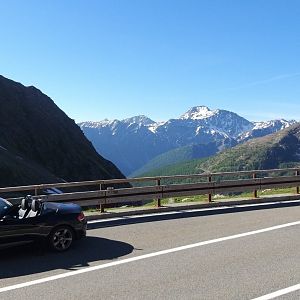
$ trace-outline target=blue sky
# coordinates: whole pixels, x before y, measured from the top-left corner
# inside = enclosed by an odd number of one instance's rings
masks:
[[[50,96],[61,109],[78,122],[86,120],[119,119],[142,114],[159,121],[177,117],[193,106],[202,105],[234,111],[251,120],[265,120],[279,117],[300,120],[300,1],[284,0],[219,1],[213,0],[202,1],[182,0],[106,0],[71,0],[25,0],[0,0],[0,74],[26,85],[34,85]]]

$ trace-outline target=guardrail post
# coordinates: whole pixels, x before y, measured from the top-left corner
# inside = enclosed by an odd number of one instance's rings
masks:
[[[299,176],[300,175],[300,171],[298,169],[295,173],[296,176]],[[296,189],[296,194],[299,194],[300,193],[299,190],[299,186],[297,186]]]
[[[156,208],[157,206],[158,208],[161,207],[161,199],[159,198],[157,198]],[[159,179],[157,179],[157,186],[160,186],[161,184],[161,180]]]
[[[38,190],[39,189],[35,188],[35,196],[39,195],[38,194]]]
[[[253,194],[254,198],[258,198],[258,191],[255,189],[253,192]],[[253,179],[254,179],[258,178],[257,177],[256,173],[253,173],[253,177],[252,175]]]
[[[212,202],[212,195],[210,192],[208,195],[208,202]],[[210,174],[208,177],[208,182],[212,182],[212,177]]]
[[[104,207],[105,209],[105,205],[102,203],[100,203],[100,208],[99,206],[100,212],[100,213],[104,213],[105,211]],[[102,190],[102,184],[99,185],[99,190]]]

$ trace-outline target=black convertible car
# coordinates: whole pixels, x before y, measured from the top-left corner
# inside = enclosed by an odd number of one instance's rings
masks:
[[[68,250],[75,239],[79,239],[86,235],[87,222],[80,206],[73,204],[66,204],[50,202],[46,202],[42,203],[41,201],[32,199],[30,196],[26,196],[19,205],[13,205],[7,200],[0,198],[0,249],[10,246],[37,241],[46,241],[51,249],[59,252]]]

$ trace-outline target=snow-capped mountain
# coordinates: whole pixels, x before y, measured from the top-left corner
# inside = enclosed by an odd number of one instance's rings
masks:
[[[284,119],[280,119],[278,120],[273,120],[262,122],[253,122],[253,128],[250,130],[244,132],[236,139],[240,142],[244,142],[248,140],[253,138],[262,137],[267,135],[289,127],[294,124],[297,123],[295,120],[290,120],[288,121]]]
[[[218,113],[219,110],[210,110],[208,107],[204,106],[195,106],[197,107],[193,107],[181,116],[180,119],[186,120],[187,119],[195,120],[199,120],[203,119],[208,118]]]
[[[234,146],[238,143],[253,137],[264,135],[274,132],[287,127],[296,122],[294,121],[277,120],[266,122],[251,122],[233,112],[219,109],[212,110],[205,106],[197,106],[192,108],[178,118],[169,120],[165,122],[156,122],[145,116],[137,116],[122,120],[105,120],[98,122],[93,122],[89,121],[78,124],[81,128],[86,136],[93,144],[98,152],[116,164],[126,175],[130,174],[147,163],[155,157],[170,150],[194,144],[200,144],[206,147],[213,147],[215,152]],[[202,157],[200,153],[197,157]],[[203,151],[207,153],[210,151]]]

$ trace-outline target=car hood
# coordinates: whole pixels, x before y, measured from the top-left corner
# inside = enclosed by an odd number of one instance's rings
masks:
[[[46,202],[42,205],[44,206],[44,210],[54,210],[62,214],[67,213],[80,213],[82,210],[80,206],[76,204],[72,203],[62,203],[50,202]]]

